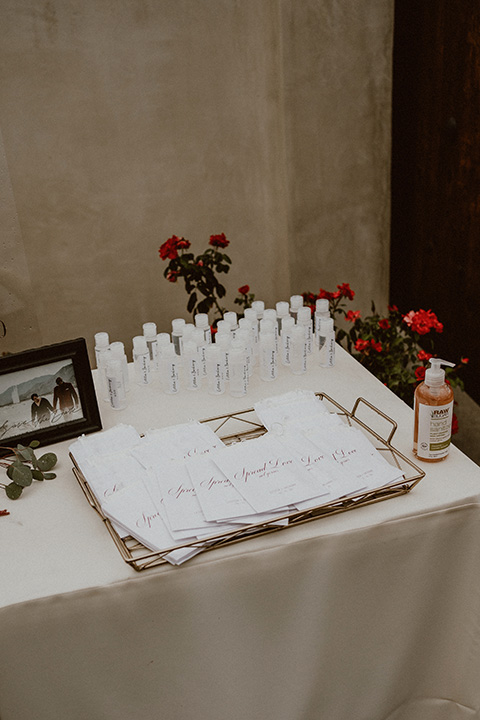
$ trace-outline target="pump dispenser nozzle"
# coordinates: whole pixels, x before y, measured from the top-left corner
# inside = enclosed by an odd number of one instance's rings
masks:
[[[451,367],[455,367],[454,363],[437,358],[432,358],[429,360],[430,366],[425,373],[425,385],[432,387],[439,387],[443,385],[445,381],[445,372],[441,366],[444,365]]]

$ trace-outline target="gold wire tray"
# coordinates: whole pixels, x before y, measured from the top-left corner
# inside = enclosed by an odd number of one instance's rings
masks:
[[[378,451],[385,454],[386,459],[404,473],[404,479],[393,484],[322,504],[304,511],[294,511],[274,520],[243,526],[241,529],[178,545],[159,551],[152,551],[130,536],[120,537],[111,522],[104,514],[95,496],[72,455],[73,471],[89,503],[101,517],[122,557],[132,568],[139,571],[166,563],[165,556],[173,550],[184,548],[200,548],[207,551],[269,533],[281,531],[293,526],[408,493],[425,476],[425,472],[391,445],[391,441],[398,427],[396,422],[362,397],[357,398],[352,411],[348,411],[328,395],[318,392],[317,396],[323,401],[330,412],[335,412],[347,423],[362,430],[373,443]],[[200,421],[210,426],[226,445],[257,437],[265,433],[266,429],[259,421],[253,408],[239,412],[210,418]],[[280,526],[275,524],[279,520],[288,518],[288,525]],[[369,425],[361,416],[368,415]],[[371,427],[373,420],[377,428]]]

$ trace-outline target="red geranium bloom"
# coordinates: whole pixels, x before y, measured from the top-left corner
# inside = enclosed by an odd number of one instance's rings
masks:
[[[344,283],[340,285],[337,285],[337,287],[341,296],[349,298],[351,300],[353,300],[355,294],[353,290],[351,289],[349,283]]]
[[[357,338],[355,345],[355,349],[360,352],[364,352],[369,345],[369,344],[368,340],[358,339]]]
[[[250,289],[249,285],[244,285],[238,288],[238,293],[243,295],[247,295],[249,293]]]
[[[420,350],[417,355],[417,358],[422,361],[429,361],[432,356],[432,354],[428,353],[425,351],[424,350]]]
[[[395,305],[388,305],[388,308],[389,312],[396,312],[398,311],[398,307]]]
[[[390,328],[390,324],[389,320],[385,318],[386,319],[383,319],[379,320],[379,327],[382,329],[388,329]]]
[[[354,311],[350,310],[345,314],[345,319],[348,321],[354,322],[358,319],[360,318],[360,311]]]
[[[425,377],[425,367],[423,366],[419,366],[419,367],[415,369],[415,375],[418,381],[423,381]]]
[[[383,350],[382,345],[380,342],[375,342],[372,338],[370,342],[370,343],[373,349],[380,353]]]
[[[463,358],[462,356],[461,361],[461,363],[464,364],[468,364],[469,360],[469,358]]]
[[[215,247],[224,248],[228,246],[229,242],[224,233],[220,233],[222,234],[215,235],[211,235],[210,237],[209,244]]]
[[[177,249],[188,249],[191,245],[190,241],[182,237],[182,238],[177,241],[176,245]]]
[[[421,309],[416,312],[412,310],[408,314],[403,317],[403,321],[415,332],[421,335],[427,334],[431,329],[435,329],[438,333],[443,331],[443,325],[438,320],[437,316],[430,310],[426,311]]]
[[[181,239],[174,235],[161,245],[159,249],[159,253],[162,260],[168,259],[172,260],[178,258],[177,244]]]
[[[323,289],[320,289],[318,297],[320,299],[326,299],[331,300],[339,298],[341,294],[340,290],[338,290],[334,292],[327,291]]]

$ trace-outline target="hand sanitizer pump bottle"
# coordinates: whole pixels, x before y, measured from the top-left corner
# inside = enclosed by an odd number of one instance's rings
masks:
[[[445,381],[445,372],[441,366],[446,365],[454,368],[454,363],[435,358],[430,358],[430,366],[425,373],[425,380],[416,387],[414,398],[414,434],[413,451],[419,459],[429,462],[442,461],[448,455],[451,436],[453,409],[453,390]]]

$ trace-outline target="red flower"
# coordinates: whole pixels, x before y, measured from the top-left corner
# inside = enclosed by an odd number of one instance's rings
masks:
[[[425,377],[425,368],[424,366],[420,366],[415,369],[415,375],[418,381],[423,381]]]
[[[395,305],[388,305],[388,308],[389,312],[396,312],[398,311],[398,307]]]
[[[386,319],[383,319],[379,320],[379,327],[382,329],[388,329],[391,327],[390,324],[389,320],[385,318]]]
[[[334,292],[327,291],[323,289],[320,289],[318,297],[319,299],[323,299],[324,298],[330,300],[336,299],[340,297],[341,296],[341,292],[342,291],[338,290]]]
[[[197,262],[197,266],[202,267],[203,267],[204,264],[202,260],[200,260]]]
[[[360,318],[360,311],[354,311],[350,310],[346,313],[345,318],[346,320],[351,322],[355,322],[356,320]]]
[[[178,277],[179,273],[178,271],[173,271],[169,270],[166,275],[166,279],[170,282],[175,283],[173,282],[177,282]]]
[[[360,352],[364,352],[369,345],[369,344],[368,340],[358,339],[357,338],[355,345],[355,349]]]
[[[469,358],[464,358],[462,357],[461,359],[461,363],[464,364],[468,364],[469,360]]]
[[[410,327],[412,331],[416,332],[421,335],[427,334],[431,329],[435,329],[438,333],[443,331],[443,325],[438,320],[437,316],[430,310],[426,311],[421,309],[416,312],[412,310],[407,315],[403,316],[403,321]]]
[[[209,244],[215,247],[224,248],[228,246],[229,242],[226,237],[224,233],[220,233],[222,234],[215,235],[211,235],[210,237]]]
[[[375,342],[372,338],[370,342],[370,343],[373,349],[380,353],[383,350],[382,345],[380,342]]]
[[[243,295],[247,295],[249,293],[250,289],[249,285],[244,285],[238,288],[238,293]]]
[[[432,354],[428,353],[423,350],[420,350],[417,355],[417,358],[422,361],[429,361],[432,356],[433,358]]]
[[[171,260],[178,258],[178,249],[185,249],[190,247],[190,242],[186,240],[175,235],[174,235],[159,247],[159,253],[162,260],[168,259]]]
[[[355,294],[353,290],[351,290],[349,283],[344,283],[340,285],[337,285],[339,292],[342,297],[346,297],[351,300],[353,300]]]

